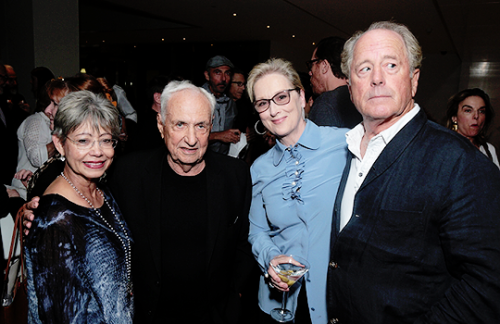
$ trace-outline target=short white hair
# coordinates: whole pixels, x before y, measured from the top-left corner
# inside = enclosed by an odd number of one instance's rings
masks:
[[[167,113],[167,109],[168,103],[174,94],[181,91],[185,90],[189,90],[200,93],[206,97],[209,103],[211,112],[211,116],[213,117],[215,109],[216,101],[215,97],[209,92],[201,87],[197,87],[189,81],[185,80],[183,81],[172,81],[167,84],[163,91],[161,95],[161,114],[162,122],[164,122]]]

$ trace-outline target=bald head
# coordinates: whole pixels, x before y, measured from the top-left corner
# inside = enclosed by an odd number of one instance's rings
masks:
[[[17,76],[15,71],[12,66],[8,65],[5,65],[6,72],[8,77],[8,79],[6,82],[6,86],[9,90],[11,94],[13,94],[17,93]]]
[[[4,65],[0,62],[0,95],[3,94],[5,86],[6,86],[6,82],[8,79],[8,77],[6,69]]]

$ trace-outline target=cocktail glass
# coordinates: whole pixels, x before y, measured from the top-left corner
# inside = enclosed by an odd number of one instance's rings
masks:
[[[274,264],[271,261],[271,266],[273,269],[283,282],[287,283],[289,287],[290,287],[302,278],[303,275],[309,270],[310,266],[306,259],[296,256],[288,255],[286,256],[288,261],[284,263]],[[288,295],[288,290],[283,292],[282,304],[281,308],[277,308],[273,309],[270,313],[271,317],[278,322],[283,323],[292,321],[294,318],[294,313],[286,308],[286,304]]]

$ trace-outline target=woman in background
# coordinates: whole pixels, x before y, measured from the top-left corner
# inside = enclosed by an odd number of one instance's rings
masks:
[[[460,91],[449,99],[447,107],[447,127],[456,131],[467,138],[477,148],[491,160],[500,168],[498,158],[494,146],[487,142],[485,137],[489,126],[494,116],[494,112],[490,102],[489,96],[482,90],[478,88],[473,88]]]
[[[18,145],[18,162],[16,172],[23,170],[34,172],[45,162],[56,154],[56,150],[52,140],[51,132],[53,128],[54,117],[58,109],[59,102],[69,91],[67,83],[64,80],[58,79],[47,82],[44,92],[39,96],[39,106],[45,107],[43,111],[39,111],[22,122],[17,131]],[[26,191],[21,179],[14,178],[12,181],[12,186],[18,188],[22,198],[26,199]]]

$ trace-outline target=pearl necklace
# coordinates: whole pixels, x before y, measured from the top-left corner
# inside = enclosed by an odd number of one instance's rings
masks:
[[[125,259],[127,275],[127,288],[130,295],[132,295],[131,269],[131,241],[125,228],[123,223],[119,219],[114,210],[109,203],[99,188],[97,190],[103,198],[104,201],[114,216],[117,222],[120,226],[123,232],[127,242],[126,244],[123,239],[101,214],[98,209],[95,208],[88,198],[84,196],[74,184],[65,176],[64,172],[61,172],[61,175],[72,187],[90,206],[94,211],[101,219],[111,230],[114,233],[121,243],[125,252]]]

